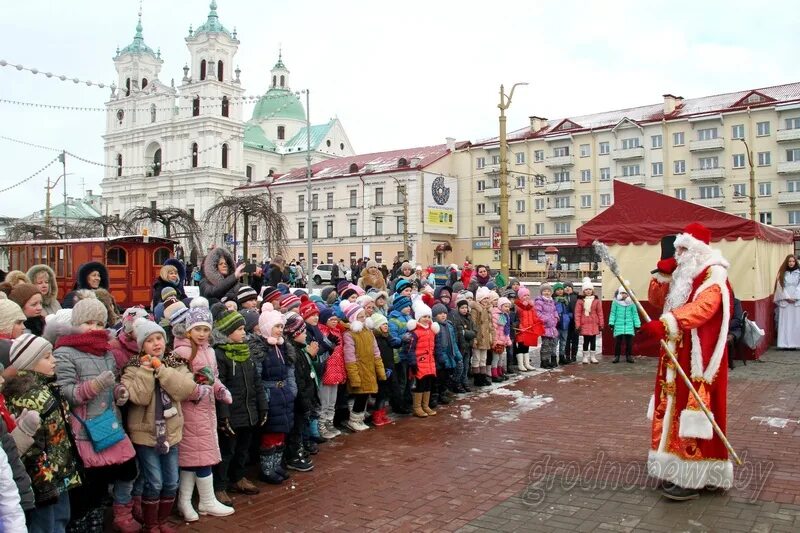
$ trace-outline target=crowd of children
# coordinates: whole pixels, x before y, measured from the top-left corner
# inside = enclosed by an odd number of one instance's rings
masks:
[[[321,444],[346,432],[355,433],[392,423],[389,414],[429,418],[456,395],[507,380],[510,373],[531,371],[537,354],[543,369],[576,362],[579,337],[583,337],[583,363],[595,363],[596,337],[604,326],[603,313],[590,281],[585,279],[578,296],[570,283],[540,284],[537,297],[515,281],[502,290],[476,275],[466,289],[459,283],[437,289],[402,270],[390,289],[343,281],[315,296],[282,284],[264,287],[260,293],[238,282],[219,298],[187,298],[170,282],[154,287],[153,315],[140,308],[128,308],[119,317],[90,290],[77,291],[72,309],[55,310],[43,319],[41,291],[30,283],[9,284],[0,294],[0,356],[5,382],[0,401],[0,481],[14,479],[1,485],[0,531],[104,531],[106,509],[111,506],[115,531],[171,532],[173,506],[186,522],[198,521],[202,515],[225,516],[235,513],[233,494],[257,495],[262,489],[248,477],[248,461],[255,463],[260,482],[279,485],[291,477],[290,471],[310,472]],[[639,324],[637,315],[622,291],[613,306],[609,322],[630,356],[630,340]],[[177,275],[169,265],[163,271],[165,281]]]

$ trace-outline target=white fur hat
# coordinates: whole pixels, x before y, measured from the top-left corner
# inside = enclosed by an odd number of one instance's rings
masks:
[[[424,303],[421,298],[417,298],[412,305],[412,309],[414,314],[415,319],[418,320],[425,316],[432,317],[432,312],[431,308]]]
[[[283,338],[279,339],[271,336],[273,327],[279,324],[285,324],[285,320],[283,315],[279,311],[275,310],[272,304],[266,301],[262,306],[261,310],[261,314],[259,318],[259,329],[262,336],[271,344],[282,344]]]
[[[491,298],[492,291],[489,289],[485,287],[479,287],[476,292],[475,296],[475,300],[478,302],[482,301],[482,300],[487,298]]]
[[[594,287],[590,277],[584,277],[582,281],[581,290],[584,291],[588,289],[594,290]]]
[[[507,305],[511,306],[511,303],[509,299],[505,297],[501,297],[498,299],[497,306],[501,309],[503,305]]]

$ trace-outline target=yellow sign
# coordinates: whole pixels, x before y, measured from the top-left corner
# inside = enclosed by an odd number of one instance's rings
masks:
[[[434,208],[429,208],[428,213],[427,224],[441,227],[442,229],[455,230],[455,217],[454,210],[450,209]]]

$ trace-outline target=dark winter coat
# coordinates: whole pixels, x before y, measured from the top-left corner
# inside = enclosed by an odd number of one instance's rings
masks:
[[[174,283],[164,280],[161,276],[157,277],[152,286],[152,305],[151,310],[154,310],[157,305],[162,302],[161,291],[167,287],[171,287],[175,289],[177,293],[177,298],[182,301],[186,299],[184,287],[186,279],[186,272],[182,263],[178,260],[174,258],[169,258],[164,262],[164,266],[170,265],[175,267],[178,272],[179,279]]]
[[[279,283],[288,283],[289,281],[288,268],[283,269],[278,265],[272,262],[269,267],[268,278],[268,285],[275,287],[277,287]]]
[[[236,266],[232,256],[228,251],[221,247],[217,247],[210,251],[204,259],[202,264],[203,278],[200,282],[200,295],[208,299],[212,303],[221,299],[229,292],[235,289],[239,282],[235,275]],[[218,263],[220,258],[224,258],[228,266],[228,275],[222,276],[217,268]]]
[[[455,369],[458,363],[464,359],[458,347],[456,333],[452,323],[446,320],[444,323],[438,323],[440,328],[435,338],[435,352],[437,369]]]
[[[294,367],[294,376],[297,388],[297,394],[294,405],[296,413],[301,414],[309,418],[312,412],[319,407],[320,403],[318,392],[318,380],[316,372],[310,362],[310,359],[305,352],[305,346],[292,341],[285,342],[288,356]]]
[[[100,281],[99,288],[109,290],[109,276],[106,266],[98,262],[89,262],[80,266],[76,275],[76,280],[72,290],[65,295],[61,303],[61,307],[65,309],[70,309],[74,307],[75,301],[75,292],[82,289],[93,290],[88,283],[88,277],[91,272],[97,271],[100,275]]]
[[[263,428],[264,432],[283,433],[289,433],[293,426],[295,396],[288,384],[291,371],[290,363],[285,353],[284,345],[271,345],[262,336],[255,336],[248,341],[251,355],[260,371],[260,375],[268,398],[268,420]]]
[[[471,353],[473,343],[476,337],[475,326],[470,314],[465,315],[461,315],[457,308],[450,311],[448,316],[449,321],[453,324],[456,334],[457,344],[463,357]]]
[[[389,371],[394,369],[394,350],[391,344],[390,336],[388,332],[385,334],[379,330],[375,330],[374,335],[378,346],[385,371]]]
[[[317,374],[320,377],[324,375],[325,364],[333,349],[334,345],[323,335],[318,326],[313,326],[307,323],[306,322],[307,342],[310,343],[315,340],[319,346],[318,352],[312,363]]]
[[[15,483],[20,496],[20,504],[24,511],[32,510],[35,506],[35,498],[31,483],[31,479],[20,457],[17,446],[2,417],[0,417],[0,442],[8,458],[9,465],[10,465]]]
[[[220,402],[216,402],[217,416],[218,420],[228,419],[232,428],[249,427],[256,426],[267,412],[268,406],[267,399],[259,368],[252,356],[246,360],[239,362],[227,357],[222,347],[218,344],[215,349],[219,379],[230,391],[233,401],[230,405]]]

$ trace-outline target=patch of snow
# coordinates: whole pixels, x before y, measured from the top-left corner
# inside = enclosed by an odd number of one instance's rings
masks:
[[[472,448],[471,447],[470,452],[479,453],[483,452],[482,451],[482,450],[476,448]]]
[[[565,383],[584,380],[587,378],[580,377],[573,375],[569,375],[569,376],[562,378],[561,378],[556,382],[561,383]]]
[[[757,422],[761,425],[767,425],[771,427],[781,429],[786,428],[789,423],[800,423],[800,420],[792,420],[784,418],[773,417],[769,417],[754,416],[750,419]]]
[[[511,439],[507,439],[502,442],[506,443],[515,443],[515,441]]]
[[[493,418],[501,422],[510,422],[518,420],[520,415],[543,406],[553,401],[552,397],[541,395],[536,395],[529,397],[525,396],[521,391],[507,391],[513,394],[505,394],[503,395],[515,396],[510,408],[506,411],[492,411]]]
[[[468,405],[463,405],[461,406],[460,407],[460,417],[465,420],[473,419],[472,418],[472,411],[470,406]]]

